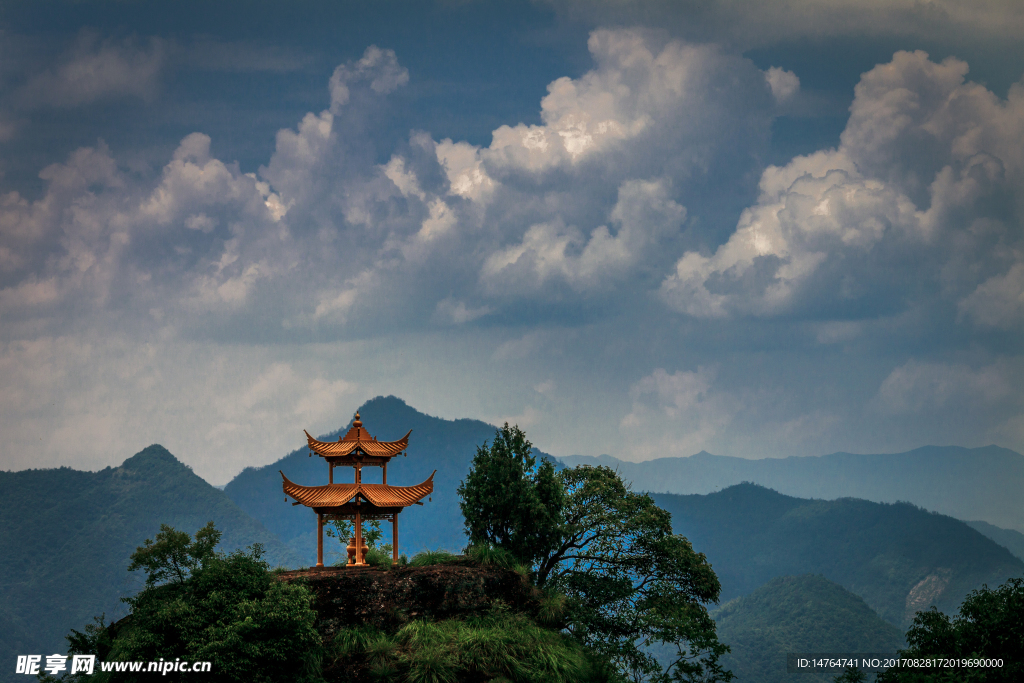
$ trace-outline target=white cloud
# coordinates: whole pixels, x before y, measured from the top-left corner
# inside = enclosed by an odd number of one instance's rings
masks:
[[[490,255],[483,265],[482,278],[492,289],[506,291],[537,289],[553,278],[564,279],[573,289],[582,290],[602,286],[607,287],[633,266],[666,234],[679,228],[685,217],[687,210],[669,198],[666,183],[662,181],[629,181],[619,188],[618,201],[610,214],[611,221],[619,227],[614,234],[604,225],[596,227],[587,238],[576,228],[557,221],[532,225],[526,232],[519,244],[509,246]]]
[[[150,39],[145,46],[132,39],[119,43],[109,40],[101,41],[96,33],[83,31],[69,53],[61,63],[30,78],[21,92],[22,99],[32,105],[46,105],[64,107],[84,105],[98,100],[128,96],[151,99],[157,91],[160,73],[165,61],[165,44],[158,38]]]
[[[735,118],[735,112],[727,112],[723,105],[740,96],[749,105],[758,105],[757,72],[750,63],[724,54],[713,46],[670,42],[657,51],[649,37],[639,30],[598,30],[592,33],[587,45],[598,66],[578,79],[560,78],[548,85],[548,95],[541,100],[542,126],[503,126],[494,131],[492,144],[480,154],[487,167],[497,170],[539,172],[553,167],[577,165],[601,155],[648,153],[652,151],[634,143],[642,136],[653,139],[686,158],[687,146],[699,146],[698,138],[706,145],[720,144],[718,125]],[[735,82],[720,90],[724,75],[730,69]],[[701,164],[700,152],[695,156],[688,161]],[[761,80],[761,91],[767,94],[767,81]],[[717,115],[727,120],[714,121]]]
[[[672,308],[695,317],[802,315],[843,315],[855,309],[862,318],[890,312],[875,302],[898,300],[911,307],[927,281],[937,283],[924,293],[926,302],[938,296],[959,298],[974,290],[970,303],[961,303],[962,312],[986,310],[979,300],[991,294],[994,302],[1012,301],[1012,285],[999,279],[980,286],[978,276],[1024,258],[1019,228],[1022,222],[1021,206],[1011,198],[1024,187],[1024,160],[1018,140],[1024,133],[1024,88],[1015,85],[1004,102],[980,85],[963,81],[967,65],[951,58],[937,65],[921,52],[896,54],[890,64],[881,65],[862,76],[840,148],[795,158],[784,167],[770,167],[763,172],[759,202],[743,213],[731,238],[709,254],[690,250],[661,285],[660,296]],[[993,310],[1006,310],[1007,303],[993,303]],[[991,320],[980,312],[976,320]]]
[[[349,102],[351,84],[368,79],[370,88],[376,94],[387,94],[408,83],[409,77],[407,69],[399,65],[395,51],[388,49],[381,49],[371,44],[365,51],[363,56],[358,62],[339,65],[332,75],[329,85],[331,97],[331,112],[337,114],[343,106]]]
[[[733,419],[736,410],[735,399],[726,392],[714,390],[717,368],[701,366],[695,371],[680,371],[670,374],[660,367],[631,386],[629,393],[633,408],[620,422],[619,428],[625,439],[627,459],[644,460],[656,457],[688,456],[706,448]]]
[[[996,409],[1018,399],[1012,384],[998,384],[999,362],[903,364],[880,386],[855,348],[907,338],[900,325],[941,348],[952,325],[1012,328],[1022,321],[1021,149],[1024,88],[1014,86],[1005,100],[964,79],[963,65],[902,53],[864,76],[841,145],[765,170],[758,166],[779,101],[799,97],[797,75],[769,70],[713,46],[689,44],[634,30],[596,31],[590,42],[595,67],[580,77],[554,80],[540,106],[540,124],[499,126],[489,147],[415,134],[395,152],[366,149],[388,94],[409,78],[393,53],[379,49],[338,68],[329,86],[330,105],[278,133],[274,154],[256,175],[214,157],[208,135],[187,135],[163,168],[150,175],[124,169],[103,145],[81,149],[43,170],[41,196],[0,195],[0,371],[12,449],[38,445],[27,432],[55,425],[44,447],[54,454],[78,432],[96,439],[92,463],[160,440],[196,463],[225,455],[205,471],[228,473],[248,464],[245,451],[260,446],[270,460],[294,446],[285,436],[298,420],[324,430],[338,426],[333,408],[393,390],[410,399],[443,400],[450,417],[517,414],[570,449],[605,449],[632,458],[691,454],[699,449],[758,455],[762,436],[777,455],[804,435],[800,448],[824,448],[864,410],[851,398],[822,398],[749,350],[804,317],[785,344],[820,343],[796,374],[814,386],[822,369],[851,360],[845,376],[890,413],[925,419],[932,408],[949,411],[965,395]],[[728,238],[715,236],[723,190],[761,173],[760,192]],[[532,406],[537,400],[553,411],[556,392],[560,402],[592,415],[573,424],[570,408],[557,408],[564,430]],[[330,368],[359,366],[372,354],[381,366],[339,377]],[[1014,413],[995,410],[990,422],[1015,435]],[[155,424],[140,444],[124,424]],[[374,352],[382,337],[402,342],[401,352]],[[79,385],[90,387],[52,408],[46,402]],[[652,293],[691,318],[666,313]],[[503,392],[471,391],[506,380]],[[444,387],[445,399],[418,387]]]
[[[1012,390],[1007,378],[1006,368],[995,365],[984,366],[976,370],[967,365],[961,364],[935,363],[912,360],[896,368],[888,375],[879,388],[876,400],[880,408],[896,414],[920,413],[925,411],[943,409],[952,404],[961,408],[977,403],[990,405],[1008,396]]]
[[[162,443],[204,477],[221,484],[245,466],[267,464],[303,443],[302,427],[319,434],[332,428],[361,399],[354,395],[358,385],[307,354],[305,360],[284,360],[270,350],[249,344],[235,347],[175,340],[148,342],[107,331],[70,337],[47,337],[0,344],[0,428],[7,437],[4,468],[51,467],[60,462],[82,469],[95,469],[118,462],[152,443]]]
[[[1024,316],[1024,263],[1015,263],[1006,274],[993,276],[978,286],[976,290],[958,303],[960,313],[974,319],[977,323],[988,326],[1008,328],[1019,324]]]
[[[450,297],[439,301],[435,309],[434,319],[439,322],[457,325],[472,321],[487,315],[493,311],[492,307],[486,306],[472,308],[468,307],[465,302],[456,300]]]
[[[765,73],[766,80],[777,103],[782,104],[792,99],[797,93],[800,87],[800,80],[796,74],[779,67],[770,67]]]

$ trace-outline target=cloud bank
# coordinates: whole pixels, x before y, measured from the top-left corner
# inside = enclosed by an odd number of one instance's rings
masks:
[[[107,448],[126,446],[123,424],[167,420],[151,394],[169,382],[182,415],[175,437],[186,452],[202,452],[207,473],[222,478],[258,448],[269,462],[292,442],[265,434],[305,424],[333,429],[340,406],[401,385],[323,364],[371,339],[403,350],[370,354],[392,377],[438,334],[473,351],[435,366],[454,392],[453,369],[468,361],[483,378],[495,363],[533,368],[492,415],[520,414],[566,450],[581,442],[634,458],[717,449],[745,455],[782,455],[789,448],[872,448],[875,442],[855,440],[864,422],[927,414],[937,421],[965,395],[994,407],[968,434],[1024,448],[1019,350],[1006,345],[1024,326],[1024,149],[1024,85],[1014,85],[1005,100],[967,78],[967,64],[952,58],[936,64],[924,52],[902,52],[862,76],[839,146],[765,168],[761,161],[778,108],[800,90],[800,75],[775,67],[765,70],[723,48],[674,40],[640,29],[601,29],[588,39],[594,66],[580,77],[555,79],[540,102],[538,124],[501,125],[487,147],[416,132],[383,159],[371,143],[391,95],[411,82],[394,51],[370,46],[361,58],[338,66],[326,84],[325,108],[278,132],[273,155],[254,173],[215,157],[203,132],[186,135],[156,177],[133,172],[99,142],[41,170],[46,192],[33,201],[13,191],[0,197],[0,365],[8,403],[1,419],[12,452],[38,449],[38,433],[49,422],[49,449],[79,434],[98,464]],[[159,74],[160,44],[128,46],[91,40],[24,93],[62,107],[116,94],[144,96]],[[745,340],[781,330],[808,354],[807,365],[763,369]],[[856,397],[787,386],[787,372],[814,379],[836,360],[831,353],[851,353]],[[558,402],[597,416],[560,436]],[[874,343],[892,344],[887,365],[862,373]],[[566,396],[589,381],[606,387],[613,398]],[[92,74],[72,87],[57,86],[77,68]],[[84,389],[56,406],[48,398],[73,385]],[[586,442],[593,420],[611,425]],[[477,397],[445,404],[464,411]],[[900,440],[882,436],[879,447],[899,447]],[[196,385],[211,393],[190,403]]]

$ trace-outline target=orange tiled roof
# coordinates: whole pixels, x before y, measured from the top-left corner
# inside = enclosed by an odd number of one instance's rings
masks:
[[[358,451],[368,456],[379,457],[392,457],[406,449],[411,430],[401,439],[393,442],[380,442],[369,434],[363,426],[357,412],[356,418],[347,434],[336,442],[324,442],[316,439],[306,432],[309,448],[320,456],[333,457],[351,455]]]
[[[419,485],[404,487],[381,484],[332,484],[308,487],[292,483],[281,471],[284,493],[299,503],[308,507],[336,507],[351,502],[358,495],[376,507],[408,507],[433,492],[433,477],[436,470],[428,479]]]

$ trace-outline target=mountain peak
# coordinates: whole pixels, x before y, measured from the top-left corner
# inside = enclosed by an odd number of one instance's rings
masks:
[[[119,469],[146,472],[158,471],[165,472],[176,470],[183,470],[191,472],[191,468],[180,461],[161,444],[152,444],[124,461]]]

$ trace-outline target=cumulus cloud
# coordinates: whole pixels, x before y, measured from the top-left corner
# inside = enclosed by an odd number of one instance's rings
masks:
[[[153,38],[143,43],[135,38],[123,41],[101,40],[95,32],[83,31],[73,47],[60,63],[30,78],[21,91],[21,98],[29,104],[69,107],[87,104],[98,100],[129,96],[145,99],[151,99],[157,91],[160,74],[165,62],[166,46],[162,40]]]
[[[407,69],[399,65],[395,51],[388,49],[381,49],[375,46],[370,46],[366,50],[362,58],[353,64],[349,63],[338,66],[332,75],[329,84],[331,99],[331,112],[337,114],[341,107],[348,103],[350,98],[350,85],[360,81],[368,81],[370,89],[377,94],[387,94],[408,83],[409,77]]]
[[[964,315],[988,325],[996,315],[1014,321],[1014,269],[1022,260],[1020,191],[1024,188],[1024,159],[1017,141],[1024,132],[1024,90],[1017,84],[1003,101],[982,86],[966,81],[967,64],[951,58],[937,65],[922,52],[901,53],[862,76],[839,148],[796,158],[784,167],[769,167],[762,175],[758,202],[743,213],[732,236],[712,253],[686,252],[662,284],[659,294],[670,307],[696,317],[800,315],[818,317],[869,317],[900,312],[891,308],[931,302],[936,295],[958,302]],[[990,273],[1003,271],[998,279],[989,280]]]
[[[479,410],[555,428],[534,405],[579,385],[579,378],[601,374],[581,402],[605,400],[606,436],[631,445],[625,456],[683,455],[728,444],[736,427],[783,447],[804,433],[825,444],[846,406],[796,405],[745,389],[736,369],[705,349],[671,373],[675,346],[741,345],[797,318],[821,346],[870,342],[874,319],[983,330],[1022,324],[1021,182],[1024,177],[1024,88],[1015,85],[1004,100],[966,78],[966,65],[953,59],[937,64],[922,53],[901,53],[863,76],[840,145],[765,170],[759,161],[781,103],[799,96],[799,76],[776,68],[765,71],[722,47],[692,44],[639,30],[599,30],[588,40],[594,66],[578,77],[553,80],[539,106],[540,123],[500,126],[487,146],[416,133],[383,155],[371,145],[390,95],[410,78],[394,52],[374,47],[336,69],[325,87],[324,105],[277,134],[273,154],[255,174],[216,157],[204,132],[189,133],[153,175],[127,170],[102,142],[76,151],[42,170],[43,192],[35,199],[11,191],[0,198],[0,368],[12,402],[34,390],[47,397],[74,382],[96,387],[61,408],[60,438],[81,432],[124,449],[174,437],[171,428],[133,446],[117,434],[117,424],[157,418],[160,382],[175,383],[181,414],[203,414],[188,448],[207,440],[239,464],[253,425],[282,430],[285,418],[337,426],[329,413],[369,384],[321,370],[342,362],[326,351],[360,338],[364,352],[383,336],[445,335],[440,358],[459,340],[471,339],[478,368],[500,367],[522,391]],[[998,405],[1015,391],[999,383],[996,361],[956,365],[903,358],[874,400],[890,414],[917,416],[955,405],[960,394]],[[120,399],[112,388],[118,352],[129,358],[137,387]],[[381,361],[396,375],[428,372],[409,353]],[[133,56],[127,44],[94,43],[84,54]],[[190,382],[236,407],[220,409],[205,398],[189,405]],[[30,400],[5,423],[42,413]],[[320,365],[303,365],[294,359],[316,345]],[[138,339],[167,361],[128,350]],[[123,326],[108,352],[101,329]],[[19,363],[37,364],[39,377],[23,377]],[[445,381],[475,383],[446,366]],[[659,345],[666,360],[637,360]],[[556,358],[533,377],[520,370]],[[1009,434],[1017,423],[1009,413],[999,416]],[[175,362],[191,368],[177,378]]]
[[[682,456],[691,455],[705,448],[732,421],[736,407],[735,399],[726,392],[714,390],[717,368],[701,366],[694,371],[679,371],[669,374],[664,368],[658,368],[631,386],[629,393],[633,409],[620,421],[620,431],[625,435],[628,444],[627,454],[631,459],[644,460],[656,457]]]
[[[994,365],[974,369],[964,364],[933,363],[913,360],[894,369],[881,384],[876,399],[880,407],[896,414],[918,413],[928,410],[941,410],[954,402],[954,407],[962,409],[979,403],[990,405],[1008,396],[1012,390],[1006,375],[1007,368]]]
[[[958,306],[961,314],[970,317],[982,325],[1007,328],[1018,326],[1024,316],[1024,263],[1016,263],[1004,274],[993,276],[978,286],[977,289],[959,302]]]
[[[604,225],[597,227],[586,238],[577,228],[556,222],[529,226],[521,242],[492,253],[483,264],[482,277],[492,288],[506,292],[542,288],[550,278],[564,279],[573,289],[589,289],[603,285],[608,286],[638,262],[650,248],[654,248],[665,234],[680,227],[686,213],[685,209],[669,198],[665,182],[628,181],[619,190],[619,199],[609,216],[618,227],[614,234]]]
[[[770,67],[765,73],[766,80],[777,103],[782,104],[792,99],[800,89],[800,81],[798,76],[794,73],[778,67]]]

